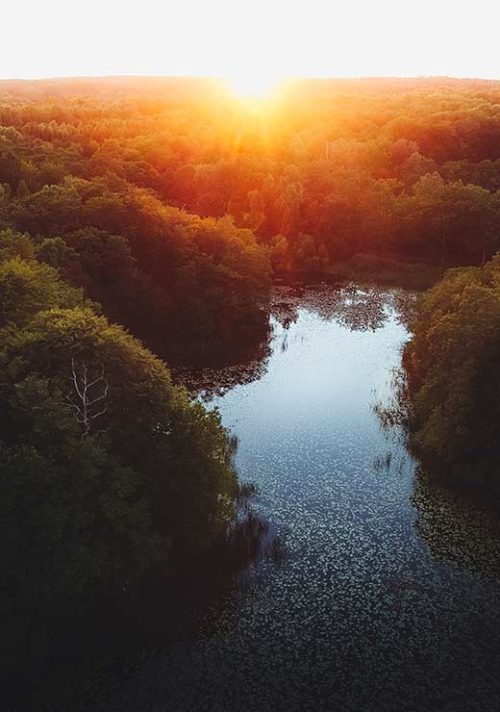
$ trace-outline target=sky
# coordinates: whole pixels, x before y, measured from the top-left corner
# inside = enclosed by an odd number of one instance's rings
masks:
[[[127,75],[186,75],[226,77],[241,85],[263,84],[288,77],[405,76],[442,75],[466,77],[500,78],[500,52],[498,44],[498,23],[500,19],[500,0],[342,0],[87,0],[80,2],[69,0],[3,0],[1,9],[0,78],[33,78],[63,76]]]

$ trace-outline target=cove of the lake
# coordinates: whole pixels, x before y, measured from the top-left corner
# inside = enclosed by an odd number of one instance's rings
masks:
[[[384,430],[375,405],[390,402],[404,344],[409,337],[406,319],[413,296],[397,289],[319,286],[299,289],[284,286],[274,290],[270,319],[272,328],[268,349],[250,364],[193,375],[190,382],[210,408],[218,408],[224,424],[237,439],[236,464],[241,482],[253,482],[258,489],[249,506],[268,527],[260,553],[206,605],[195,625],[181,626],[173,641],[155,641],[155,649],[106,695],[102,709],[124,712],[255,712],[263,710],[365,712],[492,712],[500,710],[500,526],[496,518],[428,480],[407,451],[401,432]]]

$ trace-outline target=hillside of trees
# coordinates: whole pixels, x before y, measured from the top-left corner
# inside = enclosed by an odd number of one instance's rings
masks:
[[[216,413],[208,413],[201,404],[191,401],[185,391],[173,385],[166,366],[119,326],[110,324],[101,314],[101,307],[87,298],[82,290],[66,285],[55,268],[34,260],[30,241],[8,232],[0,233],[0,501],[2,586],[0,592],[0,606],[5,624],[2,635],[2,667],[8,670],[31,653],[38,632],[34,620],[51,610],[63,615],[69,602],[93,600],[122,592],[134,584],[155,563],[167,570],[185,556],[205,550],[223,536],[234,513],[237,485],[229,439]]]
[[[450,270],[442,281],[421,297],[413,328],[414,334],[404,353],[405,378],[404,393],[411,442],[417,454],[433,473],[440,475],[449,483],[454,483],[489,494],[489,503],[496,504],[500,490],[498,425],[500,421],[500,375],[498,367],[500,356],[500,256],[496,256],[482,268],[465,268]]]
[[[122,239],[122,252],[129,250],[143,281],[147,277],[160,292],[152,301],[182,302],[204,290],[202,273],[210,268],[222,282],[220,292],[237,294],[241,285],[233,282],[242,274],[258,295],[263,287],[266,259],[275,270],[329,271],[346,261],[368,255],[441,266],[483,263],[497,251],[500,216],[500,83],[441,80],[310,81],[289,85],[264,105],[241,103],[216,83],[200,80],[122,80],[61,81],[0,84],[0,179],[3,185],[1,219],[5,225],[47,239],[60,238],[78,253],[80,246],[73,233],[91,227]],[[197,313],[199,305],[189,304],[197,322],[210,318],[221,339],[243,319],[217,321],[218,306],[203,299],[210,315]],[[249,308],[248,293],[227,311]],[[193,250],[202,262],[190,267]],[[205,218],[207,222],[186,216],[186,212]],[[257,249],[248,230],[265,250]]]
[[[145,114],[151,107],[138,107],[138,118],[133,108],[105,102],[65,100],[22,103],[12,100],[0,100],[0,226],[30,238],[35,258],[56,268],[64,280],[85,290],[90,298],[100,303],[108,318],[127,327],[150,347],[170,361],[210,362],[221,358],[230,351],[238,355],[240,348],[262,337],[266,329],[265,307],[269,283],[269,259],[249,230],[237,228],[230,216],[202,218],[172,204],[157,189],[155,160],[148,150],[138,152],[123,139],[123,131],[154,145],[158,140],[157,152],[165,153],[159,137],[151,133]],[[110,152],[110,140],[115,152]]]

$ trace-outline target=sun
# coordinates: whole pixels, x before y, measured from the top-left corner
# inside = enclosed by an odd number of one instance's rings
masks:
[[[243,99],[250,100],[261,100],[270,97],[280,82],[281,78],[277,75],[248,71],[242,71],[228,76],[224,79],[233,94]]]

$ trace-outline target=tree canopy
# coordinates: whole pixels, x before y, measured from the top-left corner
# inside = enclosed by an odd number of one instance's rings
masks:
[[[360,252],[447,266],[484,263],[498,248],[500,189],[500,90],[498,82],[443,80],[302,81],[288,87],[256,113],[208,82],[132,80],[83,82],[40,83],[29,86],[9,83],[0,86],[0,180],[3,184],[3,213],[6,224],[46,237],[64,237],[67,233],[91,226],[126,239],[139,269],[162,283],[165,267],[192,262],[193,235],[216,231],[230,242],[231,270],[254,282],[265,271],[266,251],[270,252],[274,269],[327,271]],[[221,241],[218,249],[208,237],[200,270],[206,267],[207,258],[229,268]],[[190,289],[196,291],[199,270],[183,272],[191,275]],[[258,270],[248,259],[247,249],[260,255]],[[229,215],[237,228],[216,221]],[[259,250],[249,233],[236,228],[251,230],[264,250]]]
[[[133,584],[155,561],[167,569],[192,551],[201,552],[223,536],[235,510],[236,482],[230,443],[217,413],[208,411],[199,403],[192,401],[184,390],[173,385],[168,368],[119,325],[111,325],[81,290],[67,285],[52,266],[15,257],[0,263],[0,291],[2,322],[0,326],[0,558],[3,574],[0,601],[4,618],[10,621],[3,643],[23,647],[28,610],[39,612],[56,601],[93,600],[96,596],[114,594]]]
[[[498,493],[500,485],[497,466],[500,454],[497,430],[500,421],[498,360],[500,356],[500,257],[496,256],[482,268],[465,268],[451,270],[442,281],[421,297],[414,328],[414,336],[407,346],[404,355],[404,364],[406,368],[409,421],[411,441],[417,452],[433,470],[459,482]]]

